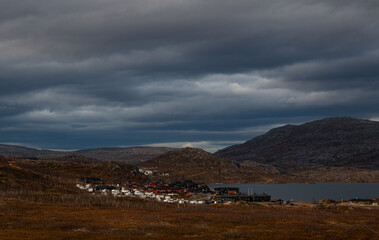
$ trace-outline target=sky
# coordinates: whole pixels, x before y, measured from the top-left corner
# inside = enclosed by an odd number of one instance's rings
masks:
[[[217,0],[26,0],[18,1],[0,0],[0,142],[46,149],[78,149],[111,146],[128,146],[145,145],[179,147],[187,146],[198,147],[211,151],[248,140],[273,128],[287,124],[298,124],[328,117],[343,116],[379,120],[379,2],[375,0],[235,0],[231,1]]]

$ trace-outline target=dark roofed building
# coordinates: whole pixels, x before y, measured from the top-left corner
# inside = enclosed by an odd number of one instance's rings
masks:
[[[215,188],[216,194],[221,195],[230,195],[239,194],[240,192],[239,193],[239,188],[235,187],[222,187],[218,188]]]
[[[271,196],[267,194],[264,193],[260,194],[256,194],[255,192],[252,196],[253,201],[252,199],[252,201],[257,202],[264,202],[269,201],[271,200]]]
[[[101,178],[95,177],[82,177],[81,180],[83,183],[101,184],[103,184],[103,180],[102,182]]]
[[[350,199],[349,201],[354,203],[369,204],[373,203],[374,202],[373,199],[366,199],[356,198],[352,198],[354,199]]]
[[[248,202],[267,202],[271,200],[271,196],[267,194],[263,193],[264,194],[258,194],[254,193],[253,195],[241,194],[228,194],[216,195],[216,198],[217,200],[222,202],[226,201],[237,202],[241,201]]]

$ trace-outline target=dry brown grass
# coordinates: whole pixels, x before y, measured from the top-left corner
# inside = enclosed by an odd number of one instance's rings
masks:
[[[378,209],[367,209],[330,206],[327,208],[268,206],[242,204],[226,206],[217,205],[186,206],[174,204],[167,204],[130,198],[117,198],[109,196],[95,195],[81,191],[75,188],[72,180],[25,169],[15,167],[11,167],[4,163],[0,165],[0,240],[18,239],[179,239],[313,239],[379,239],[379,233]]]
[[[111,197],[100,197],[100,201],[85,206],[86,200],[76,201],[48,203],[48,198],[42,202],[2,196],[0,200],[0,239],[160,239],[175,239],[179,237],[183,239],[378,239],[378,210],[353,209],[353,210],[333,208],[329,209],[295,208],[281,207],[272,208],[244,205],[218,206],[180,206],[173,204],[164,204],[146,201],[125,199],[115,199]],[[116,205],[117,201],[123,201],[123,204]]]

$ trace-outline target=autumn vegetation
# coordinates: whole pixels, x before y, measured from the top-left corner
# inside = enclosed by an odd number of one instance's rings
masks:
[[[95,195],[77,189],[74,184],[82,168],[80,164],[67,164],[61,163],[59,170],[54,170],[55,163],[39,163],[35,162],[28,164],[27,160],[21,160],[11,166],[7,163],[9,159],[0,158],[0,239],[139,239],[297,239],[378,239],[378,210],[373,208],[342,206],[330,204],[319,204],[303,205],[297,204],[290,206],[252,204],[220,205],[199,205],[193,206],[161,203],[150,200],[142,200],[134,198],[116,198],[111,196]],[[92,173],[105,174],[95,163],[83,163]],[[112,171],[124,171],[116,166]],[[46,167],[37,169],[39,165]]]

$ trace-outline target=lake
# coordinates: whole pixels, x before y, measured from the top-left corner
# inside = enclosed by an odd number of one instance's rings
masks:
[[[310,184],[290,183],[288,184],[209,184],[209,188],[222,187],[239,187],[241,193],[259,193],[257,194],[265,193],[271,195],[271,199],[279,198],[287,201],[310,202],[326,199],[341,200],[348,200],[354,198],[370,198],[379,197],[379,183],[320,183]]]

